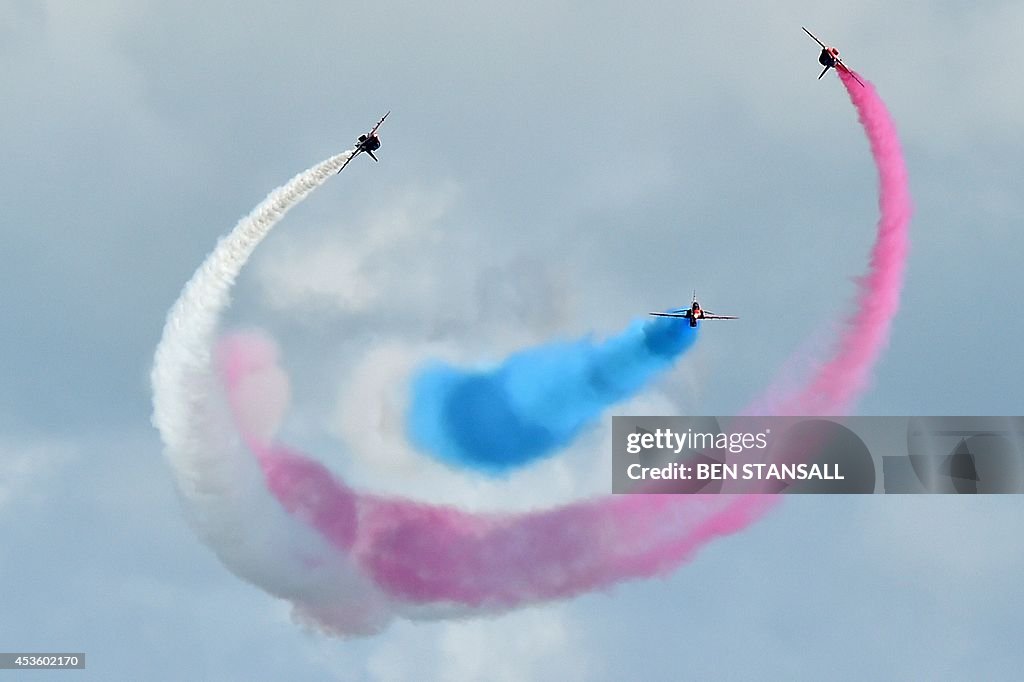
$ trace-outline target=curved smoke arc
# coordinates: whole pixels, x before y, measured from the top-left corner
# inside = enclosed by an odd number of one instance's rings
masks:
[[[219,363],[214,363],[211,350],[218,314],[226,306],[230,284],[256,244],[285,212],[323,182],[346,157],[341,154],[310,169],[274,193],[220,243],[189,284],[169,316],[153,370],[155,422],[162,435],[181,490],[201,535],[236,573],[293,602],[298,614],[336,632],[368,632],[380,628],[393,616],[422,617],[502,610],[542,600],[564,598],[626,579],[661,574],[675,567],[713,538],[744,529],[775,502],[767,496],[701,496],[637,495],[602,498],[524,514],[472,514],[452,508],[353,492],[318,462],[272,442],[264,420],[274,421],[287,404],[287,379],[280,376],[272,346],[251,337],[230,337],[219,349]],[[803,390],[767,405],[802,414],[827,414],[845,410],[864,389],[871,368],[884,346],[897,305],[906,255],[910,208],[905,169],[892,121],[870,83],[862,89],[850,77],[842,77],[870,141],[879,172],[881,219],[868,273],[862,280],[857,312],[839,340],[834,357],[817,371]],[[236,453],[247,450],[254,455],[265,484],[281,508],[266,511],[296,535],[285,557],[274,553],[281,546],[253,541],[243,512],[255,496],[241,493],[251,481],[232,480],[232,475],[251,474]],[[215,364],[222,370],[229,405],[220,404]],[[242,432],[241,444],[234,429],[224,432],[225,418]],[[218,449],[236,454],[222,460]]]

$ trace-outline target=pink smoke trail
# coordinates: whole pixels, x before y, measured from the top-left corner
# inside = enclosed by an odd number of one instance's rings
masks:
[[[535,601],[567,597],[633,577],[645,577],[668,571],[714,537],[734,532],[748,525],[770,499],[763,497],[640,495],[608,497],[525,514],[473,514],[454,508],[356,493],[334,477],[322,464],[256,434],[266,419],[278,420],[279,414],[268,415],[264,407],[268,402],[280,404],[265,389],[256,394],[245,389],[249,373],[277,372],[276,351],[270,340],[250,334],[227,336],[217,348],[230,405],[244,438],[258,459],[271,492],[289,512],[315,528],[340,551],[351,552],[361,567],[394,598],[414,602],[457,603],[465,606],[504,609]],[[261,415],[249,424],[246,415]]]
[[[871,83],[862,78],[863,86],[847,71],[837,69],[866,132],[879,175],[879,196],[880,218],[867,274],[859,278],[856,309],[845,321],[833,357],[819,368],[802,389],[791,392],[788,397],[768,398],[769,414],[786,415],[839,415],[848,412],[869,384],[871,370],[887,343],[892,322],[898,310],[907,254],[909,248],[908,231],[912,210],[906,167],[895,125],[887,109]]]
[[[351,556],[378,586],[399,602],[504,609],[535,601],[566,597],[628,579],[664,573],[680,564],[711,539],[741,530],[760,517],[777,499],[766,496],[629,495],[589,500],[542,511],[520,514],[473,514],[453,508],[363,494],[350,490],[321,464],[270,441],[272,432],[261,425],[281,415],[267,415],[267,403],[283,411],[280,390],[246,391],[246,377],[255,370],[277,369],[273,345],[245,335],[227,338],[218,351],[232,411],[245,440],[256,455],[270,491],[290,513],[317,529],[334,547]],[[767,400],[768,414],[836,414],[846,410],[866,388],[869,372],[884,346],[897,308],[907,249],[910,204],[905,167],[893,123],[871,84],[858,85],[849,74],[840,73],[867,133],[880,176],[880,221],[867,275],[860,280],[856,313],[850,317],[833,356],[792,398]]]

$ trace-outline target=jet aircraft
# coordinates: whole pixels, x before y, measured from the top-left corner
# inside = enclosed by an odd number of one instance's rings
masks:
[[[375,133],[390,113],[390,110],[380,119],[370,132],[359,136],[352,155],[346,160],[338,171],[339,174],[348,164],[353,159],[361,153],[366,152],[375,161],[379,161],[373,152],[380,148],[381,144],[379,136]]]
[[[819,62],[824,68],[817,79],[821,79],[830,68],[840,69],[848,73],[863,87],[863,83],[851,69],[845,65],[839,56],[839,49],[825,44],[804,27],[802,29],[823,48],[819,56]]]
[[[682,318],[689,319],[689,327],[697,327],[697,320],[706,319],[739,319],[738,317],[732,316],[717,315],[701,308],[694,291],[691,307],[674,309],[664,312],[650,312],[651,316]]]

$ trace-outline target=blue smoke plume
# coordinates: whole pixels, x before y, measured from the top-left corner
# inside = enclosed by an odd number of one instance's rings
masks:
[[[466,370],[437,361],[424,367],[413,381],[408,424],[410,439],[420,448],[448,465],[497,476],[561,449],[611,405],[635,394],[693,344],[697,330],[684,319],[659,318],[633,322],[624,332],[598,343],[587,337],[573,342],[556,342],[514,353],[494,369]]]

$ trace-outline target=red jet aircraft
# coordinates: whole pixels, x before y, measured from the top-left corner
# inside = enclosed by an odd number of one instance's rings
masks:
[[[830,68],[841,69],[852,76],[859,84],[864,85],[852,70],[844,64],[839,56],[839,49],[826,45],[809,31],[806,28],[802,27],[805,32],[823,48],[819,56],[819,63],[825,66],[818,78],[821,79]]]
[[[381,118],[369,133],[359,136],[352,155],[347,159],[338,171],[339,174],[348,164],[353,159],[361,153],[366,152],[375,161],[379,161],[372,152],[380,148],[381,144],[379,137],[376,133],[377,130],[391,112],[389,111]]]
[[[689,327],[696,327],[698,319],[739,319],[738,317],[730,316],[717,315],[702,309],[698,301],[697,302],[695,292],[690,308],[683,308],[675,309],[664,312],[650,312],[651,316],[682,318],[689,319]]]

